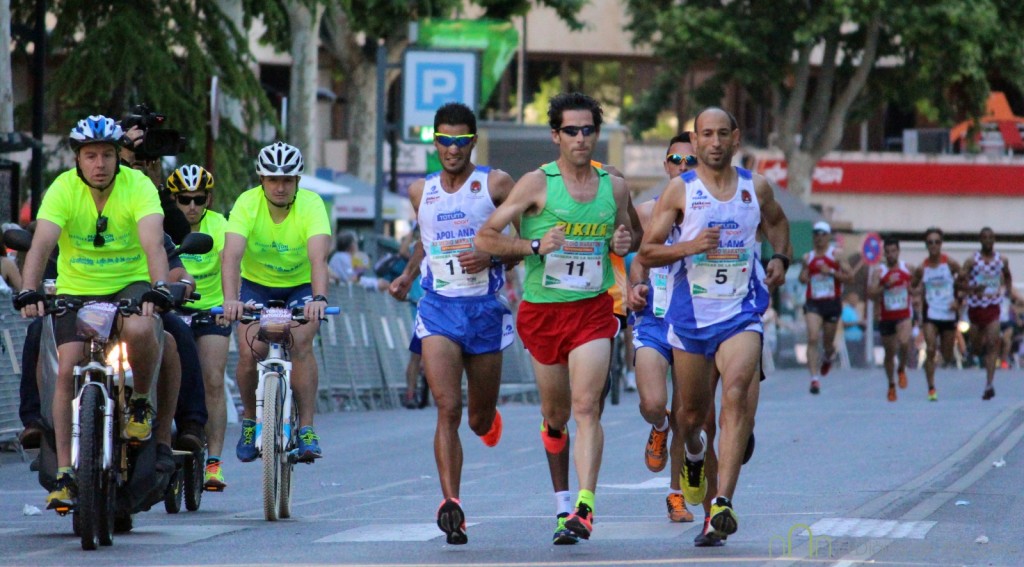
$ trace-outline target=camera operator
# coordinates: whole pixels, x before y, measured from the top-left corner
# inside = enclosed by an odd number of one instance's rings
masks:
[[[192,230],[186,217],[176,205],[172,195],[164,189],[165,176],[162,171],[162,157],[176,154],[184,147],[183,139],[177,131],[160,128],[167,117],[153,111],[144,104],[133,108],[131,113],[122,122],[122,127],[125,131],[125,142],[119,151],[122,164],[141,171],[147,175],[158,189],[164,217],[164,231],[176,245]],[[191,330],[174,312],[162,314],[165,329],[175,338],[181,365],[181,384],[175,418],[178,434],[174,448],[191,451],[199,451],[204,445],[204,431],[208,416],[205,400],[205,391],[198,349]],[[195,279],[188,275],[181,282],[189,284],[188,293],[195,291]]]

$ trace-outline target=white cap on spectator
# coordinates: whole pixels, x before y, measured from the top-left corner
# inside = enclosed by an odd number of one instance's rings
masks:
[[[827,222],[823,221],[817,221],[813,226],[813,233],[831,234],[831,227]]]

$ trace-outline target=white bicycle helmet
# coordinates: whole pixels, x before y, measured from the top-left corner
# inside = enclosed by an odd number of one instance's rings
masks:
[[[263,148],[258,155],[256,167],[257,174],[261,176],[297,176],[302,175],[304,166],[303,158],[299,149],[283,142],[277,142]]]
[[[79,121],[71,131],[69,137],[69,143],[72,150],[77,153],[80,148],[86,145],[96,143],[108,143],[118,147],[124,134],[120,126],[113,120],[101,115],[93,115]]]
[[[193,164],[188,164],[180,167],[174,170],[167,180],[165,186],[171,193],[203,191],[212,192],[215,186],[213,175],[201,166]]]

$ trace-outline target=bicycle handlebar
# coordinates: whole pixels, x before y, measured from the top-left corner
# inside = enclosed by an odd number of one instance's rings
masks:
[[[251,304],[245,306],[246,314],[241,317],[240,322],[246,323],[259,321],[261,312],[264,308],[264,304]],[[307,322],[304,313],[304,307],[295,307],[291,309],[292,313],[292,320],[299,322]],[[338,315],[341,311],[340,306],[328,306],[325,310],[325,315]],[[210,308],[209,313],[215,315],[222,315],[224,311],[222,306],[217,306]]]

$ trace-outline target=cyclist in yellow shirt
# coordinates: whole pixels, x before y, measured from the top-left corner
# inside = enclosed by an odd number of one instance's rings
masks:
[[[168,276],[168,261],[163,242],[162,214],[156,188],[143,173],[118,165],[118,148],[124,132],[112,119],[98,115],[83,119],[71,130],[69,142],[75,154],[76,167],[59,175],[46,192],[41,204],[32,244],[25,261],[24,289],[13,302],[26,318],[43,314],[42,295],[35,291],[54,246],[59,245],[57,291],[61,296],[108,301],[131,298],[142,301],[142,316],[123,317],[119,331],[121,340],[128,345],[128,359],[133,371],[133,394],[125,410],[123,435],[130,439],[145,440],[153,436],[153,407],[149,399],[161,353],[153,301],[167,306],[171,300],[164,282]],[[49,509],[74,507],[78,495],[71,464],[71,411],[74,394],[73,367],[80,361],[84,339],[77,334],[75,311],[56,316],[54,326],[59,358],[57,382],[52,401],[58,471],[56,486],[47,499]],[[160,383],[156,453],[170,456],[170,427],[178,392],[177,382],[168,379]]]
[[[182,212],[192,231],[210,235],[214,242],[213,248],[205,254],[182,254],[180,258],[188,272],[195,280],[200,299],[182,311],[189,313],[206,310],[223,304],[221,269],[227,219],[222,214],[209,209],[215,184],[213,175],[202,166],[189,164],[175,169],[167,179],[165,186],[174,197],[177,208]],[[190,315],[186,315],[198,348],[205,389],[205,401],[208,417],[205,427],[208,449],[203,485],[209,490],[220,491],[226,488],[220,458],[223,449],[227,417],[224,383],[224,375],[231,331],[230,326],[192,320]]]
[[[331,248],[330,225],[323,199],[313,192],[298,188],[298,181],[303,171],[303,159],[299,149],[281,141],[261,149],[256,166],[261,185],[243,193],[236,201],[229,216],[224,243],[222,277],[224,315],[230,321],[240,320],[245,302],[266,304],[269,300],[283,300],[289,308],[303,306],[309,323],[292,329],[291,361],[293,365],[291,384],[298,410],[299,422],[297,459],[308,462],[321,456],[319,440],[312,427],[318,386],[318,371],[312,350],[312,343],[327,305],[328,271],[326,260]],[[242,433],[235,452],[241,462],[250,462],[259,455],[255,447],[255,417],[257,374],[256,359],[266,355],[266,345],[254,340],[257,327],[246,325],[238,329],[239,353],[237,380],[244,408]]]

